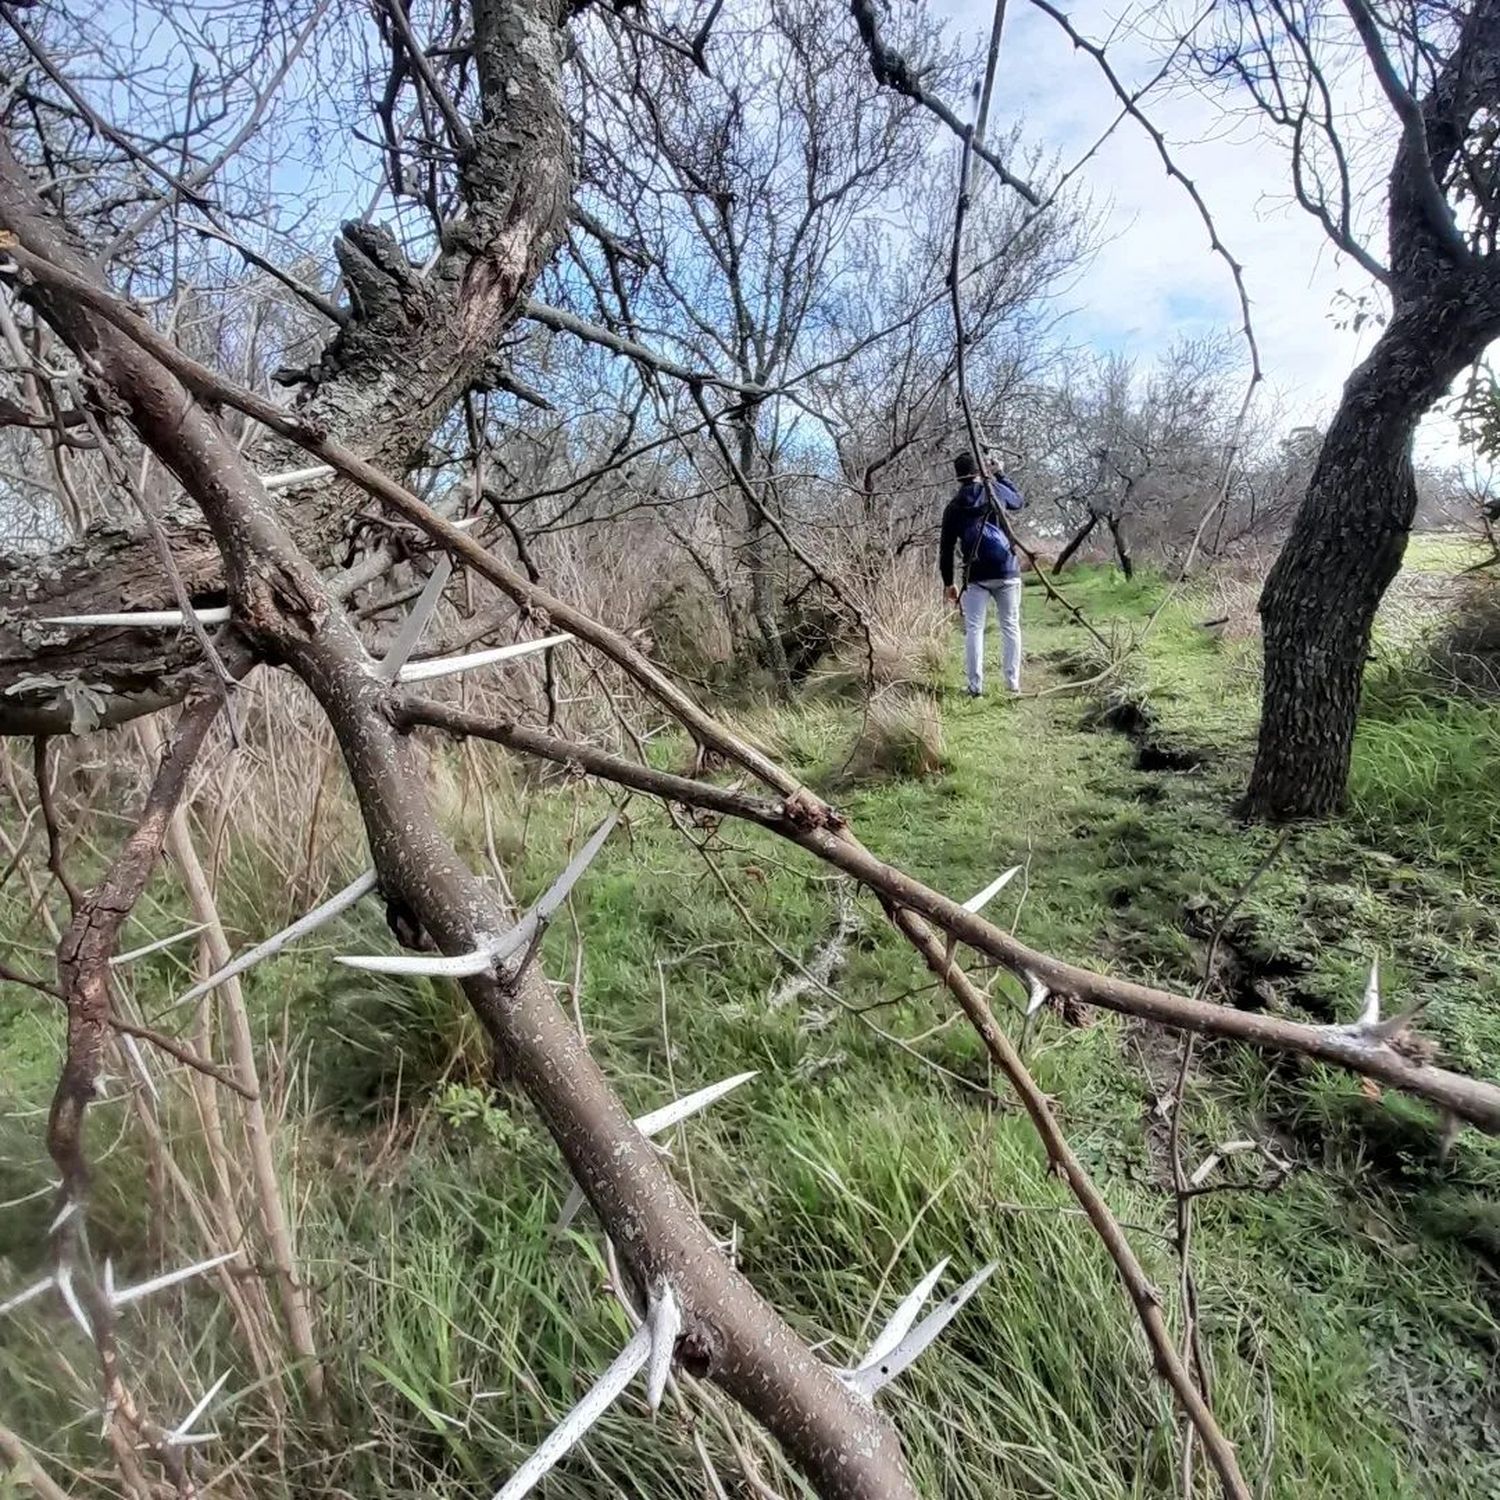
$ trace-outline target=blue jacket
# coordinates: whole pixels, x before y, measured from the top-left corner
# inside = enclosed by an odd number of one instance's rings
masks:
[[[963,484],[949,501],[943,514],[939,563],[944,586],[954,582],[954,549],[959,547],[965,566],[965,582],[990,582],[1020,576],[1019,560],[1000,526],[993,517],[981,483],[976,479]],[[1003,476],[991,480],[991,494],[994,508],[1018,512],[1024,505],[1023,496]]]

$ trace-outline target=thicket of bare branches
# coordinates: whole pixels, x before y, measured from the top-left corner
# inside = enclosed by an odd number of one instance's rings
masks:
[[[6,353],[3,503],[9,554],[0,564],[0,732],[32,737],[37,841],[67,906],[53,979],[22,976],[61,1008],[66,1050],[46,1137],[59,1182],[45,1277],[9,1300],[53,1298],[93,1341],[106,1443],[126,1492],[196,1494],[204,1476],[186,1420],[167,1417],[120,1335],[121,1310],[187,1277],[213,1276],[272,1404],[298,1398],[331,1423],[319,1329],[298,1259],[253,1043],[215,901],[213,869],[182,814],[212,732],[254,746],[256,684],[284,672],[302,684],[309,731],[336,744],[371,864],[346,890],[255,950],[271,951],[360,899],[379,897],[399,953],[350,956],[355,967],[458,982],[509,1086],[530,1102],[603,1227],[618,1294],[639,1327],[566,1424],[499,1492],[524,1494],[639,1371],[654,1409],[675,1369],[704,1377],[759,1423],[820,1495],[904,1500],[916,1492],[877,1392],[930,1345],[989,1268],[917,1323],[925,1282],[852,1369],[831,1366],[731,1261],[649,1139],[661,1120],[631,1118],[538,961],[538,940],[618,821],[611,813],[529,910],[465,864],[429,791],[447,740],[488,743],[649,800],[692,828],[738,820],[765,829],[872,895],[971,1023],[1110,1259],[1159,1374],[1227,1495],[1250,1495],[1237,1459],[1133,1249],[956,947],[998,964],[1034,1009],[1052,995],[1346,1069],[1428,1101],[1446,1117],[1500,1130],[1500,1089],[1433,1064],[1372,987],[1358,1023],[1322,1026],[1237,1010],[1084,969],[1026,946],[981,914],[1006,877],[962,903],[872,855],[843,815],[726,723],[652,652],[666,601],[688,595],[703,612],[681,626],[708,660],[753,650],[772,689],[853,640],[877,677],[872,597],[932,534],[955,432],[1007,444],[1046,496],[1041,529],[1097,515],[1116,537],[1190,554],[1214,515],[1241,513],[1232,463],[1246,432],[1211,349],[1185,349],[1141,383],[1123,366],[1072,382],[1049,358],[1047,297],[1095,248],[1074,171],[958,118],[948,100],[994,84],[1002,5],[982,71],[919,16],[888,34],[862,3],[847,18],[803,0],[744,7],[705,1],[670,15],[527,0],[420,6],[382,0],[358,15],[327,4],[141,12],[143,31],[116,34],[109,13],[6,8],[4,138],[0,143],[0,329]],[[90,1243],[91,1111],[108,1070],[143,1044],[191,1069],[213,1177],[171,1189],[203,1232],[205,1258],[123,1288]],[[98,869],[75,881],[56,814],[54,739],[136,721],[155,768],[148,795]],[[111,973],[121,934],[165,848],[190,899],[210,974],[171,1032],[133,1018]],[[535,655],[548,664],[536,695],[485,701],[412,685]],[[693,746],[692,775],[661,770],[642,743],[665,722]],[[961,170],[931,117],[963,137]],[[240,1101],[227,1136],[220,1090]]]

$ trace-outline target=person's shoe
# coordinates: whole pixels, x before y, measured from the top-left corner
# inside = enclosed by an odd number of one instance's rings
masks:
[[[965,695],[970,699],[979,699],[983,697],[983,693],[982,689],[978,690],[971,688],[965,688]]]

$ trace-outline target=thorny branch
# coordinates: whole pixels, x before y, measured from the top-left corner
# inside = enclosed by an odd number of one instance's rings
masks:
[[[1029,986],[1033,979],[1048,991],[1181,1030],[1231,1039],[1328,1062],[1425,1098],[1492,1133],[1500,1133],[1500,1087],[1415,1061],[1390,1044],[1377,1045],[1346,1028],[1317,1026],[1217,1005],[1088,971],[1029,948],[976,913],[875,857],[853,838],[842,818],[774,764],[772,785],[784,796],[778,801],[657,770],[584,743],[566,740],[509,720],[494,719],[425,700],[407,700],[392,709],[399,724],[423,725],[490,740],[685,806],[698,807],[758,824],[784,837],[855,878],[890,905],[913,910],[947,933],[995,960]],[[707,727],[693,727],[701,742],[748,769],[757,754],[710,720]]]
[[[410,520],[528,611],[538,613],[599,649],[677,717],[699,743],[716,748],[784,794],[806,827],[798,830],[799,841],[862,878],[875,879],[954,936],[971,942],[1018,973],[1033,973],[1054,990],[1168,1024],[1305,1053],[1422,1095],[1489,1129],[1500,1130],[1500,1089],[1412,1061],[1389,1045],[1376,1046],[1360,1035],[1212,1006],[1091,973],[1029,950],[978,917],[876,860],[857,843],[829,831],[834,814],[766,756],[727,731],[624,638],[516,572],[389,477],[321,433],[307,431],[296,418],[193,361],[98,289],[18,247],[10,252],[39,278],[68,291],[115,325],[202,396],[233,405],[300,444]]]
[[[47,1147],[62,1181],[54,1240],[59,1290],[71,1288],[82,1297],[83,1321],[98,1349],[110,1439],[118,1456],[123,1450],[118,1425],[127,1427],[124,1450],[143,1440],[155,1453],[181,1496],[195,1493],[182,1450],[167,1442],[163,1433],[141,1413],[123,1382],[113,1330],[114,1301],[96,1289],[84,1271],[82,1229],[90,1182],[84,1136],[86,1111],[103,1089],[102,1067],[107,1039],[114,1027],[108,966],[122,926],[141,895],[161,853],[168,823],[186,788],[188,776],[222,703],[211,694],[189,700],[154,778],[137,821],[102,881],[81,901],[58,946],[58,973],[67,1014],[65,1058],[48,1117]]]

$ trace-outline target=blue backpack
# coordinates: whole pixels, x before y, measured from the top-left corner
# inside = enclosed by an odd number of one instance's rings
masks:
[[[1011,576],[1018,571],[1010,542],[996,519],[997,503],[985,495],[981,484],[969,483],[960,488],[959,497],[964,506],[960,521],[959,543],[966,571],[964,576],[986,581]]]

